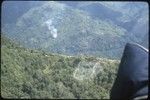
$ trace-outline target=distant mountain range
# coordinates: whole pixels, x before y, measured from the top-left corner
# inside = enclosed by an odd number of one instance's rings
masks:
[[[27,1],[23,4],[19,2],[3,2],[2,17],[2,32],[10,38],[14,39],[18,41],[23,45],[28,48],[41,49],[45,51],[50,52],[69,55],[88,55],[100,57],[104,57],[114,59],[120,59],[125,45],[128,42],[136,42],[145,46],[148,47],[148,4],[144,2],[135,3],[133,2],[111,3],[103,2],[72,2],[66,1],[56,2],[52,1],[48,2],[46,1],[42,2],[38,1],[38,2]]]
[[[136,42],[148,48],[149,33],[148,22],[148,4],[144,2],[114,2],[82,1],[12,1],[5,1],[2,3],[1,24],[1,31],[2,29],[1,38],[1,96],[4,98],[12,98],[21,99],[19,98],[32,99],[34,98],[39,99],[109,99],[110,91],[115,79],[122,54],[126,43],[129,42]]]

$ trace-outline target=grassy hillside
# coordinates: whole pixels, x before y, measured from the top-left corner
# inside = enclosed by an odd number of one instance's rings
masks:
[[[24,48],[20,46],[11,40],[3,36],[2,35],[1,44],[2,42],[1,49],[1,96],[4,98],[81,98],[91,98],[95,99],[100,98],[98,99],[105,98],[109,98],[109,92],[113,83],[116,73],[119,61],[92,57],[88,57],[84,56],[74,57],[62,55],[50,54],[46,53],[43,51],[38,51]]]

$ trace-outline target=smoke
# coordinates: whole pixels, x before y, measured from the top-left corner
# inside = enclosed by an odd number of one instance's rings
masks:
[[[57,29],[55,28],[54,27],[51,31],[51,33],[53,37],[53,38],[57,38]]]
[[[45,23],[47,26],[53,38],[57,38],[58,34],[57,33],[57,29],[53,26],[52,21],[51,19],[47,20]]]

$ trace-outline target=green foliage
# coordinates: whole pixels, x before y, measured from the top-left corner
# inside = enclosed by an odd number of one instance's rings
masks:
[[[121,55],[121,48],[125,45],[124,41],[129,42],[129,41],[122,36],[126,36],[126,30],[119,26],[104,20],[100,19],[93,18],[88,12],[80,9],[74,8],[72,8],[68,6],[58,2],[51,2],[49,3],[44,3],[43,5],[36,7],[34,7],[30,9],[20,17],[18,19],[16,22],[17,23],[5,25],[5,27],[3,27],[4,32],[13,38],[15,38],[28,48],[40,49],[41,48],[45,51],[49,51],[55,53],[59,53],[71,55],[84,54],[93,55],[98,57],[119,58]],[[58,33],[58,37],[54,39],[52,36],[50,31],[44,23],[49,20],[52,20],[52,25],[57,29]],[[120,52],[116,53],[116,48]]]
[[[80,99],[85,99],[89,98],[94,99],[108,99],[109,97],[109,92],[113,83],[114,79],[116,75],[117,68],[119,61],[106,59],[102,59],[93,57],[83,56],[75,57],[71,57],[63,55],[53,54],[49,54],[43,51],[37,51],[23,48],[13,42],[7,38],[3,36],[2,37],[1,59],[1,94],[3,98],[40,98],[44,99],[49,98],[58,99],[56,98],[69,99],[73,98]],[[103,71],[98,73],[93,79],[80,81],[74,78],[73,74],[78,65],[78,64],[83,61],[88,61],[88,62],[92,61],[92,62],[96,61],[100,62],[101,66],[103,66]]]

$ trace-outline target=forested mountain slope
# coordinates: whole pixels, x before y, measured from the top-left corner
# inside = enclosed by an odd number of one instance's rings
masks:
[[[81,56],[77,57],[54,54],[45,53],[44,51],[31,50],[31,49],[24,48],[18,44],[2,35],[1,42],[1,96],[4,98],[79,98],[89,98],[96,99],[105,98],[109,98],[109,92],[113,83],[117,70],[119,62],[120,61],[99,58],[93,57]]]
[[[127,42],[135,42],[140,44],[143,43],[144,38],[145,34],[148,34],[148,14],[145,3],[141,5],[134,3],[121,3],[118,5],[114,3],[116,6],[111,6],[105,4],[105,2],[102,3],[98,2],[61,2],[49,1],[51,2],[44,1],[40,3],[40,1],[35,3],[28,1],[25,6],[23,6],[19,11],[15,6],[19,5],[18,3],[4,2],[2,12],[2,32],[7,34],[7,36],[16,40],[20,41],[21,44],[28,48],[37,49],[41,49],[45,51],[50,52],[68,55],[89,55],[93,56],[109,58],[114,59],[120,59],[124,47]],[[16,13],[12,17],[16,19],[11,19],[11,13],[9,13],[9,8],[11,11]],[[122,9],[127,9],[122,12],[115,7],[119,7]],[[8,21],[10,20],[15,20],[12,22]],[[139,13],[142,8],[142,13]],[[4,7],[8,5],[10,7]]]
[[[4,1],[2,4],[1,23],[1,29],[3,34],[1,34],[1,94],[3,98],[39,98],[37,99],[46,98],[51,98],[55,99],[57,98],[94,99],[109,99],[109,92],[113,84],[121,57],[126,43],[132,43],[132,42],[140,44],[148,48],[149,33],[148,22],[149,18],[148,11],[148,4],[144,2],[109,2],[87,1],[88,2],[80,1]]]

